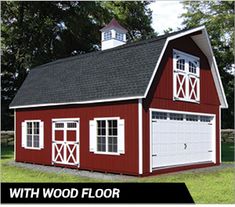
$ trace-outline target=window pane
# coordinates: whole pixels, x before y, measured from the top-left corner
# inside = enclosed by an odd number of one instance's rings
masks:
[[[106,144],[105,137],[98,137],[97,140],[97,151],[104,152],[106,151]]]
[[[183,114],[180,114],[170,113],[170,120],[181,120],[182,122],[183,118]]]
[[[186,120],[189,121],[198,121],[198,116],[196,115],[186,115]]]
[[[70,128],[76,128],[76,123],[72,122],[74,123],[67,123],[67,127]]]
[[[106,135],[106,129],[105,124],[106,124],[105,120],[98,120],[97,123],[97,131],[98,135]]]
[[[108,125],[109,129],[108,132],[109,130],[109,135],[117,135],[117,120],[108,120]]]
[[[39,135],[34,135],[33,140],[33,147],[34,147],[38,148],[39,146]]]
[[[189,72],[196,74],[196,65],[190,61],[189,62]]]
[[[176,65],[177,69],[182,70],[184,71],[185,69],[185,60],[184,59],[181,59],[177,60],[177,67]]]
[[[122,42],[123,38],[123,34],[121,33],[116,32],[116,39],[121,40]]]
[[[152,117],[154,119],[165,119],[166,121],[167,117],[167,113],[161,112],[153,112]]]
[[[32,135],[27,135],[27,147],[32,147]]]
[[[58,128],[63,128],[64,127],[64,123],[55,123],[55,127]]]
[[[200,116],[200,121],[203,122],[211,122],[212,118],[213,117],[205,116]]]
[[[109,32],[104,32],[104,40],[108,40],[111,39],[112,35],[110,30]]]
[[[32,134],[32,122],[27,122],[27,134]]]
[[[39,134],[39,122],[33,122],[33,128],[34,134]]]
[[[117,152],[117,137],[109,137],[108,140],[108,152]]]

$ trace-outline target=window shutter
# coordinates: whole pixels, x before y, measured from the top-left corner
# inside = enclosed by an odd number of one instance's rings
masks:
[[[120,154],[124,154],[125,152],[125,123],[124,119],[122,119],[118,121],[118,150]]]
[[[94,120],[90,120],[89,123],[89,140],[90,138],[89,148],[90,152],[95,152],[96,150],[96,121]]]
[[[40,121],[39,124],[39,146],[41,149],[44,148],[44,122]]]
[[[26,131],[27,133],[26,129],[27,130],[26,126],[26,122],[22,122],[21,125],[21,130],[22,134],[21,139],[21,145],[24,149],[26,146],[26,133],[27,135]]]

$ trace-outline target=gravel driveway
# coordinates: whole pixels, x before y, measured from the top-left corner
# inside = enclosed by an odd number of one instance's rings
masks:
[[[62,174],[64,173],[72,175],[95,179],[100,179],[110,181],[130,181],[137,178],[138,177],[124,175],[107,173],[94,172],[85,170],[81,170],[65,168],[60,167],[48,166],[33,164],[12,161],[8,162],[8,165],[13,166],[40,171],[43,172],[49,172],[58,174]],[[223,163],[219,166],[210,167],[195,169],[189,170],[172,173],[169,173],[172,174],[194,173],[207,172],[215,172],[220,170],[223,169],[234,167],[235,170],[235,164],[233,163]],[[163,176],[170,175],[168,174],[165,174],[161,175],[157,175],[159,176]]]

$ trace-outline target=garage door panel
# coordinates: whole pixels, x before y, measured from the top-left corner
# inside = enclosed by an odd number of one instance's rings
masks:
[[[213,117],[206,116],[207,117],[184,114],[178,114],[164,113],[167,114],[167,118],[163,119],[156,119],[157,115],[155,113],[152,124],[152,151],[154,156],[152,158],[152,164],[153,168],[158,167],[163,167],[175,165],[181,165],[200,162],[205,162],[212,161],[214,151],[212,150],[213,144],[215,137],[212,137],[214,133],[215,128],[212,124]],[[205,121],[209,118],[209,122]]]

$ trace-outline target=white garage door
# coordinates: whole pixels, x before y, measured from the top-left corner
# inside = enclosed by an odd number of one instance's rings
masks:
[[[178,165],[185,165],[195,163],[210,162],[214,161],[215,151],[215,131],[214,116],[210,116],[181,113],[175,113],[152,111],[152,168],[164,167]]]

